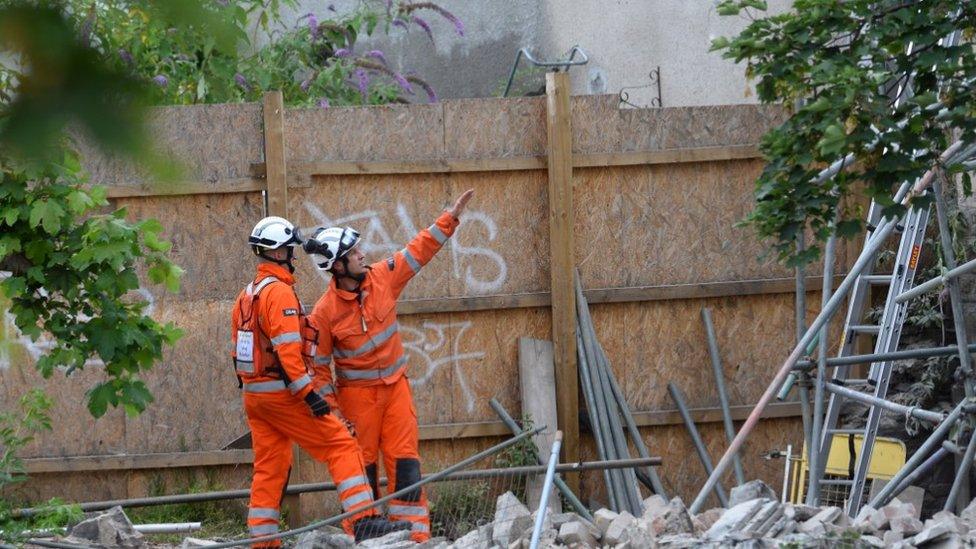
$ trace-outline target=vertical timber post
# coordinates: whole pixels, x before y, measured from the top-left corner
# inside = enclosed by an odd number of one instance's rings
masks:
[[[265,207],[266,215],[288,218],[287,203],[288,204],[283,120],[284,114],[283,95],[281,91],[268,91],[263,98],[264,146],[266,173],[266,186]],[[304,525],[300,494],[283,495],[281,506],[287,517],[288,528],[297,528]],[[300,483],[301,476],[299,447],[296,443],[293,447],[293,460],[288,482],[293,478]]]
[[[576,337],[576,310],[574,280],[573,276],[575,264],[573,185],[572,172],[572,138],[569,76],[567,72],[548,72],[546,76],[547,116],[547,155],[551,272],[551,306],[553,351],[555,374],[558,426],[549,426],[550,429],[557,428],[564,433],[563,462],[575,462],[579,461],[578,384]],[[579,477],[573,476],[566,480],[574,491],[579,491]]]
[[[283,122],[284,112],[282,91],[270,91],[265,94],[263,100],[264,144],[266,171],[266,214],[287,218],[287,188]]]

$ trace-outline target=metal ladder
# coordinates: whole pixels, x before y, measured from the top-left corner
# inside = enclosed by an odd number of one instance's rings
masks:
[[[909,303],[895,303],[895,297],[912,287],[920,253],[929,218],[929,206],[912,208],[905,213],[897,227],[901,235],[891,274],[873,274],[873,267],[858,278],[852,291],[843,330],[843,339],[838,356],[854,356],[857,335],[869,334],[877,336],[874,353],[885,353],[897,350]],[[810,472],[818,476],[821,496],[827,486],[849,487],[845,512],[854,517],[861,506],[869,466],[881,416],[884,411],[875,406],[870,406],[867,420],[864,428],[844,429],[837,427],[840,411],[848,400],[841,395],[831,393],[827,407],[821,441],[816,441],[820,446],[819,470]],[[859,435],[863,436],[852,479],[823,479],[831,444],[836,434]],[[849,379],[849,366],[836,367],[830,382],[843,385],[864,384],[874,385],[874,397],[885,399],[887,394],[892,366],[892,361],[871,364],[869,377],[865,380]],[[863,319],[871,287],[887,287],[887,296],[880,323],[876,325],[863,324]],[[881,206],[872,201],[868,216],[868,234],[864,245],[871,239],[874,229],[881,220]]]

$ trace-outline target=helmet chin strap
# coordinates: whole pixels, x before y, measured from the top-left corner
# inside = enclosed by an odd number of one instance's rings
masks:
[[[290,245],[287,249],[287,257],[284,259],[278,259],[268,255],[262,250],[257,255],[262,258],[282,266],[285,266],[292,275],[295,271],[295,268],[293,264],[294,254],[294,250]]]
[[[348,256],[344,256],[338,260],[341,261],[344,266],[344,273],[340,274],[333,269],[332,273],[335,278],[345,278],[350,279],[356,282],[357,286],[365,280],[367,272],[355,274],[350,274],[348,264]],[[367,271],[369,268],[367,265]]]

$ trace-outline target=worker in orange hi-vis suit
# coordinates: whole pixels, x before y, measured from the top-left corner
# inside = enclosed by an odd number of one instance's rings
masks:
[[[430,226],[414,237],[406,247],[387,259],[368,265],[359,245],[360,234],[350,228],[319,228],[304,244],[305,251],[311,255],[319,269],[332,273],[333,277],[327,290],[316,304],[310,316],[311,325],[318,330],[318,343],[313,361],[324,377],[333,361],[336,375],[335,389],[341,413],[353,423],[367,464],[366,468],[375,496],[379,497],[377,462],[381,453],[390,493],[409,487],[420,480],[417,416],[406,374],[406,363],[395,309],[397,300],[407,283],[441,248],[459,224],[458,218],[473,194],[469,189]],[[413,523],[411,538],[420,543],[430,538],[430,523],[425,492],[419,488],[389,502],[388,513],[390,520],[407,520]]]
[[[255,278],[238,296],[232,312],[233,355],[236,373],[243,392],[244,408],[252,436],[254,458],[250,505],[247,521],[252,538],[278,533],[280,505],[292,460],[292,442],[296,442],[316,460],[326,463],[335,483],[343,510],[349,512],[366,507],[374,501],[360,448],[343,422],[331,412],[328,403],[314,391],[310,374],[311,356],[303,356],[304,341],[314,336],[306,327],[301,305],[294,290],[293,248],[302,242],[292,223],[280,217],[266,217],[255,226],[248,241],[260,259]],[[359,541],[411,528],[411,522],[394,523],[380,517],[374,507],[351,516],[342,526]],[[273,540],[253,546],[281,547],[281,540]]]

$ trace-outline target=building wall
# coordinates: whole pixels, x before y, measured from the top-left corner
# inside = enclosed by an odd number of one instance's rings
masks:
[[[756,103],[744,76],[744,67],[722,59],[718,53],[708,51],[713,37],[733,35],[747,24],[747,17],[721,17],[716,13],[713,0],[523,0],[499,1],[441,0],[437,3],[454,13],[465,23],[465,37],[457,36],[451,24],[430,11],[424,16],[434,29],[434,44],[414,25],[409,32],[394,27],[389,36],[380,35],[362,44],[363,49],[382,49],[402,71],[414,71],[429,81],[443,99],[500,96],[519,48],[527,47],[540,59],[559,59],[574,45],[580,45],[590,57],[588,65],[573,69],[573,94],[617,94],[624,88],[635,87],[627,90],[631,103],[646,107],[657,94],[657,86],[649,86],[649,72],[660,65],[663,106],[690,106]],[[313,0],[305,0],[285,20],[292,21],[309,12],[326,17],[329,4]],[[519,87],[522,93],[544,86],[540,73]],[[360,5],[357,0],[342,0],[330,4],[341,13]],[[790,0],[771,0],[770,13],[782,12],[791,4]]]

